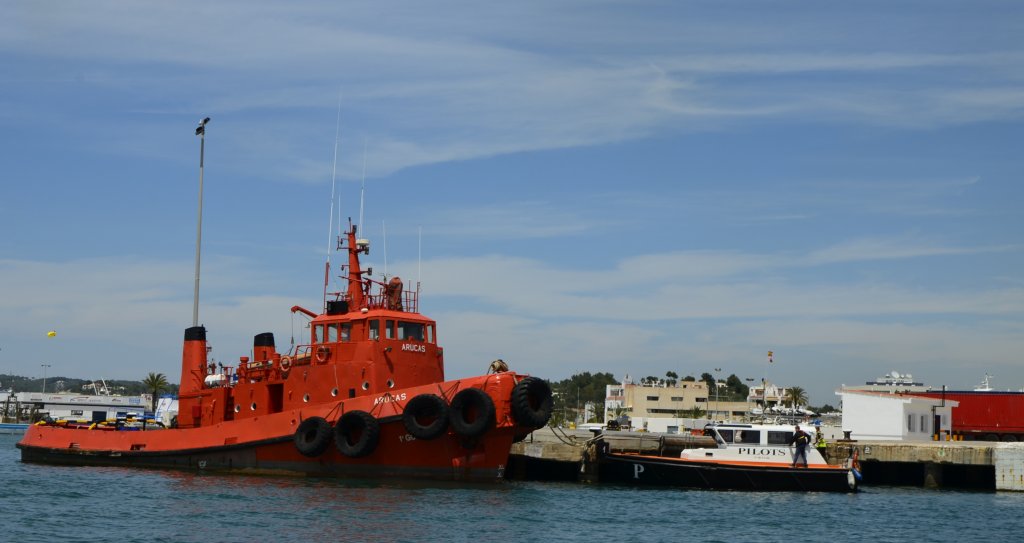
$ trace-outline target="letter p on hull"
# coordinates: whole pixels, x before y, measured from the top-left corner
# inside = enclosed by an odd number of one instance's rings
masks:
[[[639,464],[634,464],[634,477],[635,479],[639,479],[640,474],[644,472],[645,468],[643,465]]]

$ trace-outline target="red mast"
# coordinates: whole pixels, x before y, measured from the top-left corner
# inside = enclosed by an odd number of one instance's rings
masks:
[[[367,254],[369,253],[369,242],[366,240],[357,240],[356,235],[357,226],[350,223],[347,233],[347,248],[349,257],[348,272],[348,297],[352,308],[361,308],[366,307],[365,303],[363,287],[362,271],[360,266],[359,255],[360,252]]]

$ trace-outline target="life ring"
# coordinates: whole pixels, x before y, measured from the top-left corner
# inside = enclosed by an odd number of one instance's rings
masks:
[[[438,437],[446,431],[449,423],[449,408],[444,399],[434,394],[420,394],[411,399],[404,408],[402,416],[403,423],[408,433],[418,439],[430,440]]]
[[[456,394],[452,400],[449,416],[449,421],[453,430],[460,435],[468,437],[477,437],[482,435],[495,424],[495,404],[489,395],[479,388],[466,388]]]
[[[286,372],[290,369],[292,365],[292,358],[286,355],[281,357],[280,362],[280,369]]]
[[[294,436],[294,442],[298,451],[305,456],[310,457],[317,457],[324,453],[330,444],[333,436],[331,425],[322,417],[314,416],[303,420],[299,425]]]
[[[380,426],[378,420],[365,411],[355,410],[346,413],[338,420],[334,428],[335,444],[338,450],[344,455],[351,458],[357,458],[366,456],[372,453],[378,445],[380,434]]]
[[[520,381],[513,389],[511,397],[511,408],[514,418],[521,424],[536,428],[544,427],[550,419],[553,405],[552,392],[547,382],[542,379],[530,376]]]
[[[330,349],[324,346],[321,346],[317,348],[315,356],[316,356],[316,360],[320,363],[325,363],[330,353]]]

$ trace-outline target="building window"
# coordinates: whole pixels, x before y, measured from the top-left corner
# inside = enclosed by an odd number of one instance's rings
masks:
[[[926,415],[921,415],[920,418],[920,430],[923,434],[928,432],[928,428]]]
[[[658,401],[660,397],[656,396],[646,396],[647,401]]]
[[[910,432],[914,432],[915,430],[914,419],[914,414],[913,416],[912,414],[907,416],[907,431]]]
[[[680,402],[684,401],[684,398],[682,397],[671,397],[671,401],[676,402]]]

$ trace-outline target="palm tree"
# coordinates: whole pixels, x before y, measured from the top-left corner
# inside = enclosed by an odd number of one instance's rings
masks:
[[[142,383],[151,394],[151,411],[155,412],[156,408],[157,399],[160,392],[168,388],[168,382],[164,374],[160,373],[149,373]]]
[[[665,383],[666,381],[667,386],[675,386],[678,380],[678,374],[673,371],[667,371],[666,374],[666,378]]]
[[[698,406],[693,407],[685,410],[682,410],[679,414],[683,416],[683,417],[696,419],[703,418],[707,412],[703,410]]]
[[[792,387],[787,389],[784,401],[789,403],[791,407],[795,409],[799,406],[808,404],[808,397],[806,391],[800,387]]]

